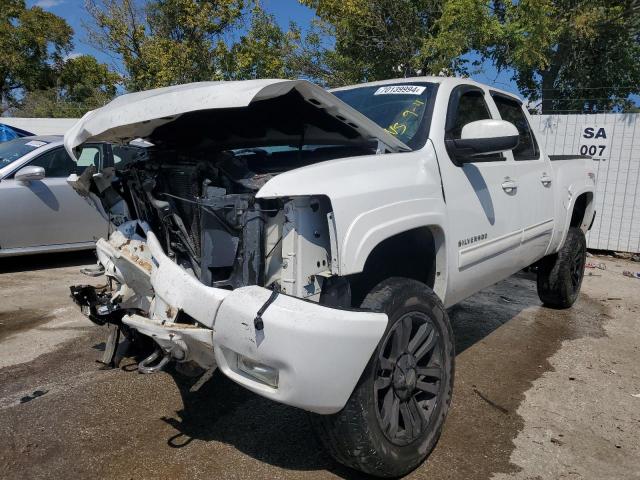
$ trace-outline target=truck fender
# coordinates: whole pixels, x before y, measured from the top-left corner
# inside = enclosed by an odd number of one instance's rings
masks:
[[[342,247],[341,273],[345,274],[358,273],[362,271],[367,259],[376,246],[385,240],[395,235],[421,227],[433,227],[442,231],[445,220],[444,212],[437,212],[433,204],[433,199],[415,199],[389,204],[364,213],[355,218],[346,232]]]
[[[443,198],[440,174],[434,147],[430,141],[423,149],[414,152],[341,158],[307,166],[283,173],[268,181],[257,194],[255,198],[275,198],[318,195],[328,197],[333,213],[329,221],[337,252],[331,252],[336,264],[331,266],[334,274],[342,276],[361,272],[369,255],[376,245],[388,238],[408,230],[436,224],[444,232],[446,206]]]
[[[558,242],[553,242],[556,246],[551,251],[556,252],[564,244],[570,225],[574,209],[577,201],[582,195],[586,194],[591,196],[587,204],[582,222],[580,226],[585,235],[587,231],[592,218],[595,206],[593,201],[594,195],[593,187],[586,185],[582,185],[575,189],[572,184],[569,189],[571,196],[566,208],[564,215],[560,217],[564,220],[560,230],[559,230],[561,234]]]

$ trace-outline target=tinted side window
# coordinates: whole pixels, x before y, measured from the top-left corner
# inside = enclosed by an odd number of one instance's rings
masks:
[[[517,102],[501,96],[494,96],[494,100],[501,116],[503,120],[513,123],[517,127],[519,134],[519,145],[512,151],[515,160],[533,160],[539,158],[539,149],[535,137],[532,132],[529,124],[520,104]]]
[[[457,102],[457,106],[450,104],[450,108],[454,107],[453,111],[448,111],[448,117],[452,114],[453,118],[447,119],[447,123],[448,129],[446,133],[446,138],[453,139],[460,139],[463,127],[469,123],[480,120],[491,119],[491,114],[484,98],[484,93],[477,90],[472,90],[464,93],[460,96]],[[502,154],[487,154],[474,157],[479,161],[485,162],[490,161],[502,161],[506,159]],[[452,157],[455,164],[456,159]]]
[[[87,145],[79,152],[78,161],[77,163],[69,156],[64,148],[56,148],[36,158],[29,163],[30,166],[39,166],[45,168],[45,177],[50,178],[65,178],[74,173],[79,175],[83,173],[86,168],[91,165],[95,166],[97,171],[101,170],[103,162],[103,145]]]
[[[103,144],[95,144],[93,145],[87,145],[82,148],[78,155],[77,169],[76,173],[81,174],[86,167],[93,165],[98,172],[102,169],[103,161]]]
[[[65,148],[56,148],[41,155],[29,163],[30,166],[39,166],[45,168],[45,177],[67,177],[71,174],[76,172],[76,163],[72,160],[64,149]]]
[[[459,100],[458,106],[456,110],[454,126],[449,133],[453,139],[458,139],[461,137],[462,129],[465,125],[474,121],[486,119],[490,119],[491,117],[489,110],[481,92],[475,91],[471,91],[462,95]]]
[[[117,145],[113,145],[112,149],[115,169],[123,169],[128,165],[135,162],[147,159],[147,152],[145,148],[131,146]]]

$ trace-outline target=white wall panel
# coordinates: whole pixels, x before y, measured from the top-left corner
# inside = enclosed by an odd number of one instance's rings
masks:
[[[76,123],[78,119],[72,118],[26,118],[0,117],[0,122],[10,126],[14,126],[32,133],[36,135],[64,135],[68,129]]]
[[[593,157],[597,174],[596,205],[597,214],[593,227],[587,237],[589,248],[631,252],[640,252],[640,114],[595,114],[593,115],[538,115],[533,117],[539,130],[542,144],[548,154],[557,155],[587,154]]]

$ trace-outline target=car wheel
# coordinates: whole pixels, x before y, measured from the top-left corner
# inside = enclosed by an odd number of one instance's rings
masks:
[[[418,281],[400,278],[390,278],[377,285],[365,298],[361,308],[387,313],[389,320],[385,332],[344,409],[334,415],[312,415],[312,422],[320,439],[332,456],[339,462],[350,467],[378,477],[396,477],[412,471],[429,455],[438,440],[451,400],[454,372],[454,351],[453,336],[447,314],[441,301],[430,288]]]
[[[558,253],[543,258],[538,265],[537,280],[537,289],[539,297],[545,306],[558,309],[570,308],[576,300],[579,294],[584,273],[586,258],[586,240],[583,231],[576,227],[570,227],[564,244]]]

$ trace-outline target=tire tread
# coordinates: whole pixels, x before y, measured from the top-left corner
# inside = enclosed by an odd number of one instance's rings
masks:
[[[344,408],[338,413],[331,415],[311,414],[311,423],[320,441],[330,455],[338,462],[348,467],[379,477],[396,477],[410,472],[419,465],[435,446],[440,435],[451,399],[453,378],[453,363],[454,353],[453,336],[444,307],[433,291],[419,281],[393,277],[382,282],[372,290],[363,303],[363,307],[375,311],[384,311],[397,301],[399,292],[407,291],[408,288],[421,292],[429,297],[431,301],[441,309],[446,327],[445,339],[448,343],[451,354],[451,379],[442,410],[426,454],[415,456],[412,461],[399,464],[386,458],[376,449],[372,431],[365,420],[368,408],[372,408],[359,393],[370,366],[368,365]],[[369,363],[374,361],[377,348]]]
[[[570,227],[564,243],[562,247],[556,254],[550,255],[541,260],[538,266],[537,281],[537,288],[538,296],[545,306],[557,309],[565,309],[571,307],[577,298],[580,288],[579,284],[577,291],[573,291],[570,281],[570,274],[571,262],[577,248],[582,248],[586,255],[586,243],[585,236],[581,229],[576,227]]]

